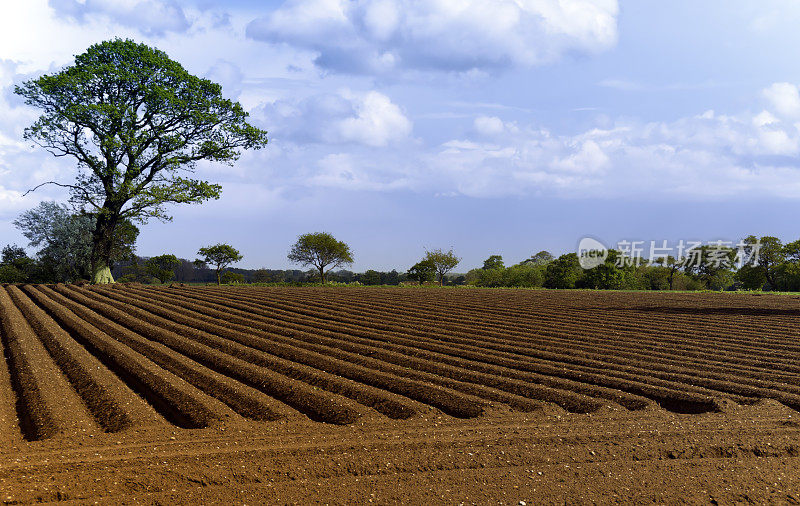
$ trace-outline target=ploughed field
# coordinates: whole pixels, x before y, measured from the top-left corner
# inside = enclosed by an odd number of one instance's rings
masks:
[[[149,500],[289,501],[325,497],[324,502],[416,500],[449,502],[640,500],[798,500],[800,432],[800,300],[787,296],[444,289],[149,287],[130,285],[85,288],[65,285],[0,286],[0,500],[21,502],[64,499]]]

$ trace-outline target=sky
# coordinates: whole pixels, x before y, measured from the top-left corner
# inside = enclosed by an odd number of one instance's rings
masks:
[[[130,38],[161,49],[192,73],[221,83],[224,95],[242,103],[252,123],[270,132],[268,147],[244,154],[234,166],[200,164],[197,176],[223,185],[222,198],[202,205],[171,207],[172,222],[151,222],[142,227],[136,251],[145,257],[169,252],[192,260],[200,246],[227,241],[244,254],[240,267],[293,268],[285,256],[298,234],[325,230],[352,246],[355,270],[406,270],[430,248],[453,249],[463,260],[456,270],[466,272],[494,253],[514,264],[543,249],[558,254],[575,251],[580,238],[591,236],[611,246],[620,241],[737,241],[749,234],[777,236],[787,242],[800,238],[800,68],[795,51],[800,44],[800,0],[670,0],[228,0],[0,0],[0,244],[27,244],[11,221],[43,200],[66,201],[66,195],[54,186],[23,196],[26,190],[44,181],[72,182],[76,173],[74,161],[55,157],[23,140],[23,132],[39,115],[12,93],[14,85],[70,64],[93,43],[117,37]]]

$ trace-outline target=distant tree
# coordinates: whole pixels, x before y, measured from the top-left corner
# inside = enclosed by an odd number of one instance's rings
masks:
[[[436,267],[432,260],[425,259],[415,264],[408,270],[407,275],[408,279],[415,280],[422,284],[433,280],[436,274]]]
[[[788,243],[784,246],[784,253],[786,261],[797,264],[800,264],[800,240]]]
[[[73,214],[67,206],[53,202],[42,202],[36,207],[21,214],[13,223],[29,241],[29,245],[38,248],[37,256],[41,263],[44,275],[51,282],[68,282],[91,277],[92,232],[95,227],[96,217],[89,214]],[[138,228],[128,220],[122,220],[117,226],[114,233],[108,265],[131,258],[135,249],[135,243],[139,233]]]
[[[174,278],[175,275],[174,268],[181,263],[176,256],[171,254],[165,254],[149,258],[144,264],[148,272],[162,284],[164,284]]]
[[[245,278],[244,274],[239,273],[230,271],[227,271],[222,274],[220,278],[223,284],[242,284],[245,282]]]
[[[486,270],[493,269],[501,269],[505,267],[502,256],[498,255],[492,255],[484,261],[482,269]]]
[[[253,275],[254,282],[259,283],[269,283],[280,282],[284,281],[284,271],[280,270],[271,270],[264,268],[255,271]]]
[[[391,272],[381,273],[381,284],[388,285],[398,285],[400,282],[400,275],[394,268]]]
[[[579,282],[582,288],[602,289],[621,289],[625,287],[626,281],[626,274],[632,273],[633,267],[626,267],[618,264],[620,253],[614,250],[609,250],[608,255],[604,262],[590,269],[584,271]],[[576,287],[578,283],[576,279]]]
[[[548,264],[554,260],[553,255],[547,251],[544,250],[537,253],[530,258],[520,263],[523,264],[536,265],[544,265]]]
[[[154,283],[155,279],[151,274],[148,268],[140,262],[140,258],[135,255],[130,264],[122,268],[122,275],[119,279],[120,282],[132,282],[148,284]]]
[[[666,276],[669,288],[669,290],[674,290],[674,284],[675,276],[681,269],[686,259],[677,260],[675,257],[671,256],[657,258],[654,262],[666,269],[667,276]]]
[[[24,249],[16,245],[7,245],[2,250],[2,254],[0,257],[0,283],[19,283],[31,281],[36,267],[34,260],[28,257]]]
[[[722,290],[728,288],[735,281],[732,269],[734,264],[737,251],[728,245],[709,244],[695,248],[688,253],[683,263],[684,272],[703,284],[707,288],[713,290]]]
[[[764,236],[759,239],[755,235],[751,235],[742,240],[745,245],[745,251],[748,256],[754,254],[757,264],[757,268],[761,269],[766,280],[774,291],[778,289],[779,283],[776,277],[776,273],[780,265],[787,260],[787,254],[791,249],[787,250],[778,238],[770,236]]]
[[[25,249],[16,245],[6,245],[2,250],[0,257],[0,263],[5,264],[13,264],[13,263],[23,259],[27,259],[28,257]]]
[[[168,220],[164,205],[171,203],[197,203],[220,197],[221,186],[181,176],[181,171],[192,173],[197,161],[233,163],[242,149],[258,149],[267,143],[266,133],[246,123],[247,114],[240,104],[223,98],[220,85],[191,74],[161,51],[130,40],[115,39],[92,45],[70,65],[55,73],[34,78],[15,88],[15,93],[22,96],[28,105],[41,109],[43,113],[35,123],[25,131],[25,138],[34,142],[56,156],[69,156],[76,159],[79,172],[73,184],[50,183],[69,188],[72,202],[95,215],[90,257],[92,280],[98,283],[113,282],[110,270],[113,254],[113,241],[118,226],[126,219],[144,222],[150,218]]]
[[[425,259],[433,263],[440,285],[443,284],[445,274],[446,274],[460,263],[461,259],[455,255],[452,249],[446,252],[440,249],[436,249],[431,251],[426,251]]]
[[[220,275],[222,270],[231,264],[240,261],[243,257],[238,250],[227,244],[220,243],[212,246],[203,247],[198,250],[198,255],[204,258],[194,261],[202,265],[209,264],[215,267],[217,283],[218,285],[222,284]]]
[[[548,264],[545,273],[545,282],[544,286],[548,288],[555,288],[564,289],[575,288],[577,282],[583,274],[578,257],[576,253],[570,253],[561,256]]]
[[[343,265],[353,264],[353,257],[350,248],[346,243],[336,240],[331,234],[323,232],[309,233],[299,236],[297,241],[292,247],[287,257],[290,261],[307,266],[312,266],[317,269],[322,283],[326,284],[326,267],[330,270]]]
[[[361,282],[366,285],[377,285],[381,284],[381,276],[379,272],[374,270],[367,270],[361,277]]]
[[[758,290],[762,289],[767,280],[764,273],[764,270],[758,266],[754,266],[750,264],[745,264],[735,273],[735,279],[741,283],[741,287],[746,290]]]

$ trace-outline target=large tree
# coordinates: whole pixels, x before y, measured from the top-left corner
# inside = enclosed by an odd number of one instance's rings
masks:
[[[266,132],[247,124],[247,114],[239,104],[223,97],[220,85],[191,74],[161,51],[130,40],[117,39],[96,44],[75,58],[75,63],[56,73],[30,80],[15,88],[15,92],[25,98],[27,104],[43,110],[43,115],[25,132],[25,136],[58,157],[72,157],[77,161],[78,175],[72,185],[52,181],[45,183],[70,188],[71,203],[97,216],[92,238],[91,263],[93,282],[112,282],[109,265],[116,229],[124,219],[145,223],[150,217],[168,221],[165,205],[172,203],[197,203],[220,197],[221,186],[183,176],[193,171],[198,160],[232,163],[239,158],[241,149],[257,149],[267,144]]]
[[[332,269],[343,265],[352,264],[353,260],[352,253],[349,246],[345,243],[334,238],[331,234],[323,232],[309,233],[299,236],[297,241],[292,247],[287,257],[290,261],[314,267],[318,270],[322,283],[326,284],[326,268]]]

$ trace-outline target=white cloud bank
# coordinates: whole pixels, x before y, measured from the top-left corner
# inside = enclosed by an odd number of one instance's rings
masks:
[[[462,72],[520,65],[529,66],[552,62],[569,52],[596,53],[612,47],[617,41],[618,0],[287,0],[276,10],[251,22],[246,34],[254,39],[277,44],[286,44],[316,52],[316,65],[329,70],[357,73],[381,73],[399,69],[446,70]]]
[[[462,195],[474,197],[547,196],[566,198],[667,199],[745,198],[758,197],[800,198],[800,123],[796,123],[785,101],[771,100],[772,85],[762,92],[768,108],[758,113],[720,114],[710,111],[675,121],[646,123],[622,119],[610,127],[593,129],[572,135],[557,135],[537,124],[523,125],[494,116],[475,116],[464,128],[465,135],[433,146],[418,142],[398,142],[408,135],[378,112],[388,109],[397,112],[386,97],[377,94],[372,97],[379,107],[370,106],[369,93],[354,101],[339,95],[316,96],[294,105],[270,104],[274,137],[293,146],[272,162],[284,167],[303,167],[296,178],[284,177],[281,184],[392,191],[403,189],[439,195]],[[387,140],[389,132],[402,133],[394,143]],[[359,143],[345,151],[342,142]],[[345,125],[352,125],[355,131],[349,132]]]

